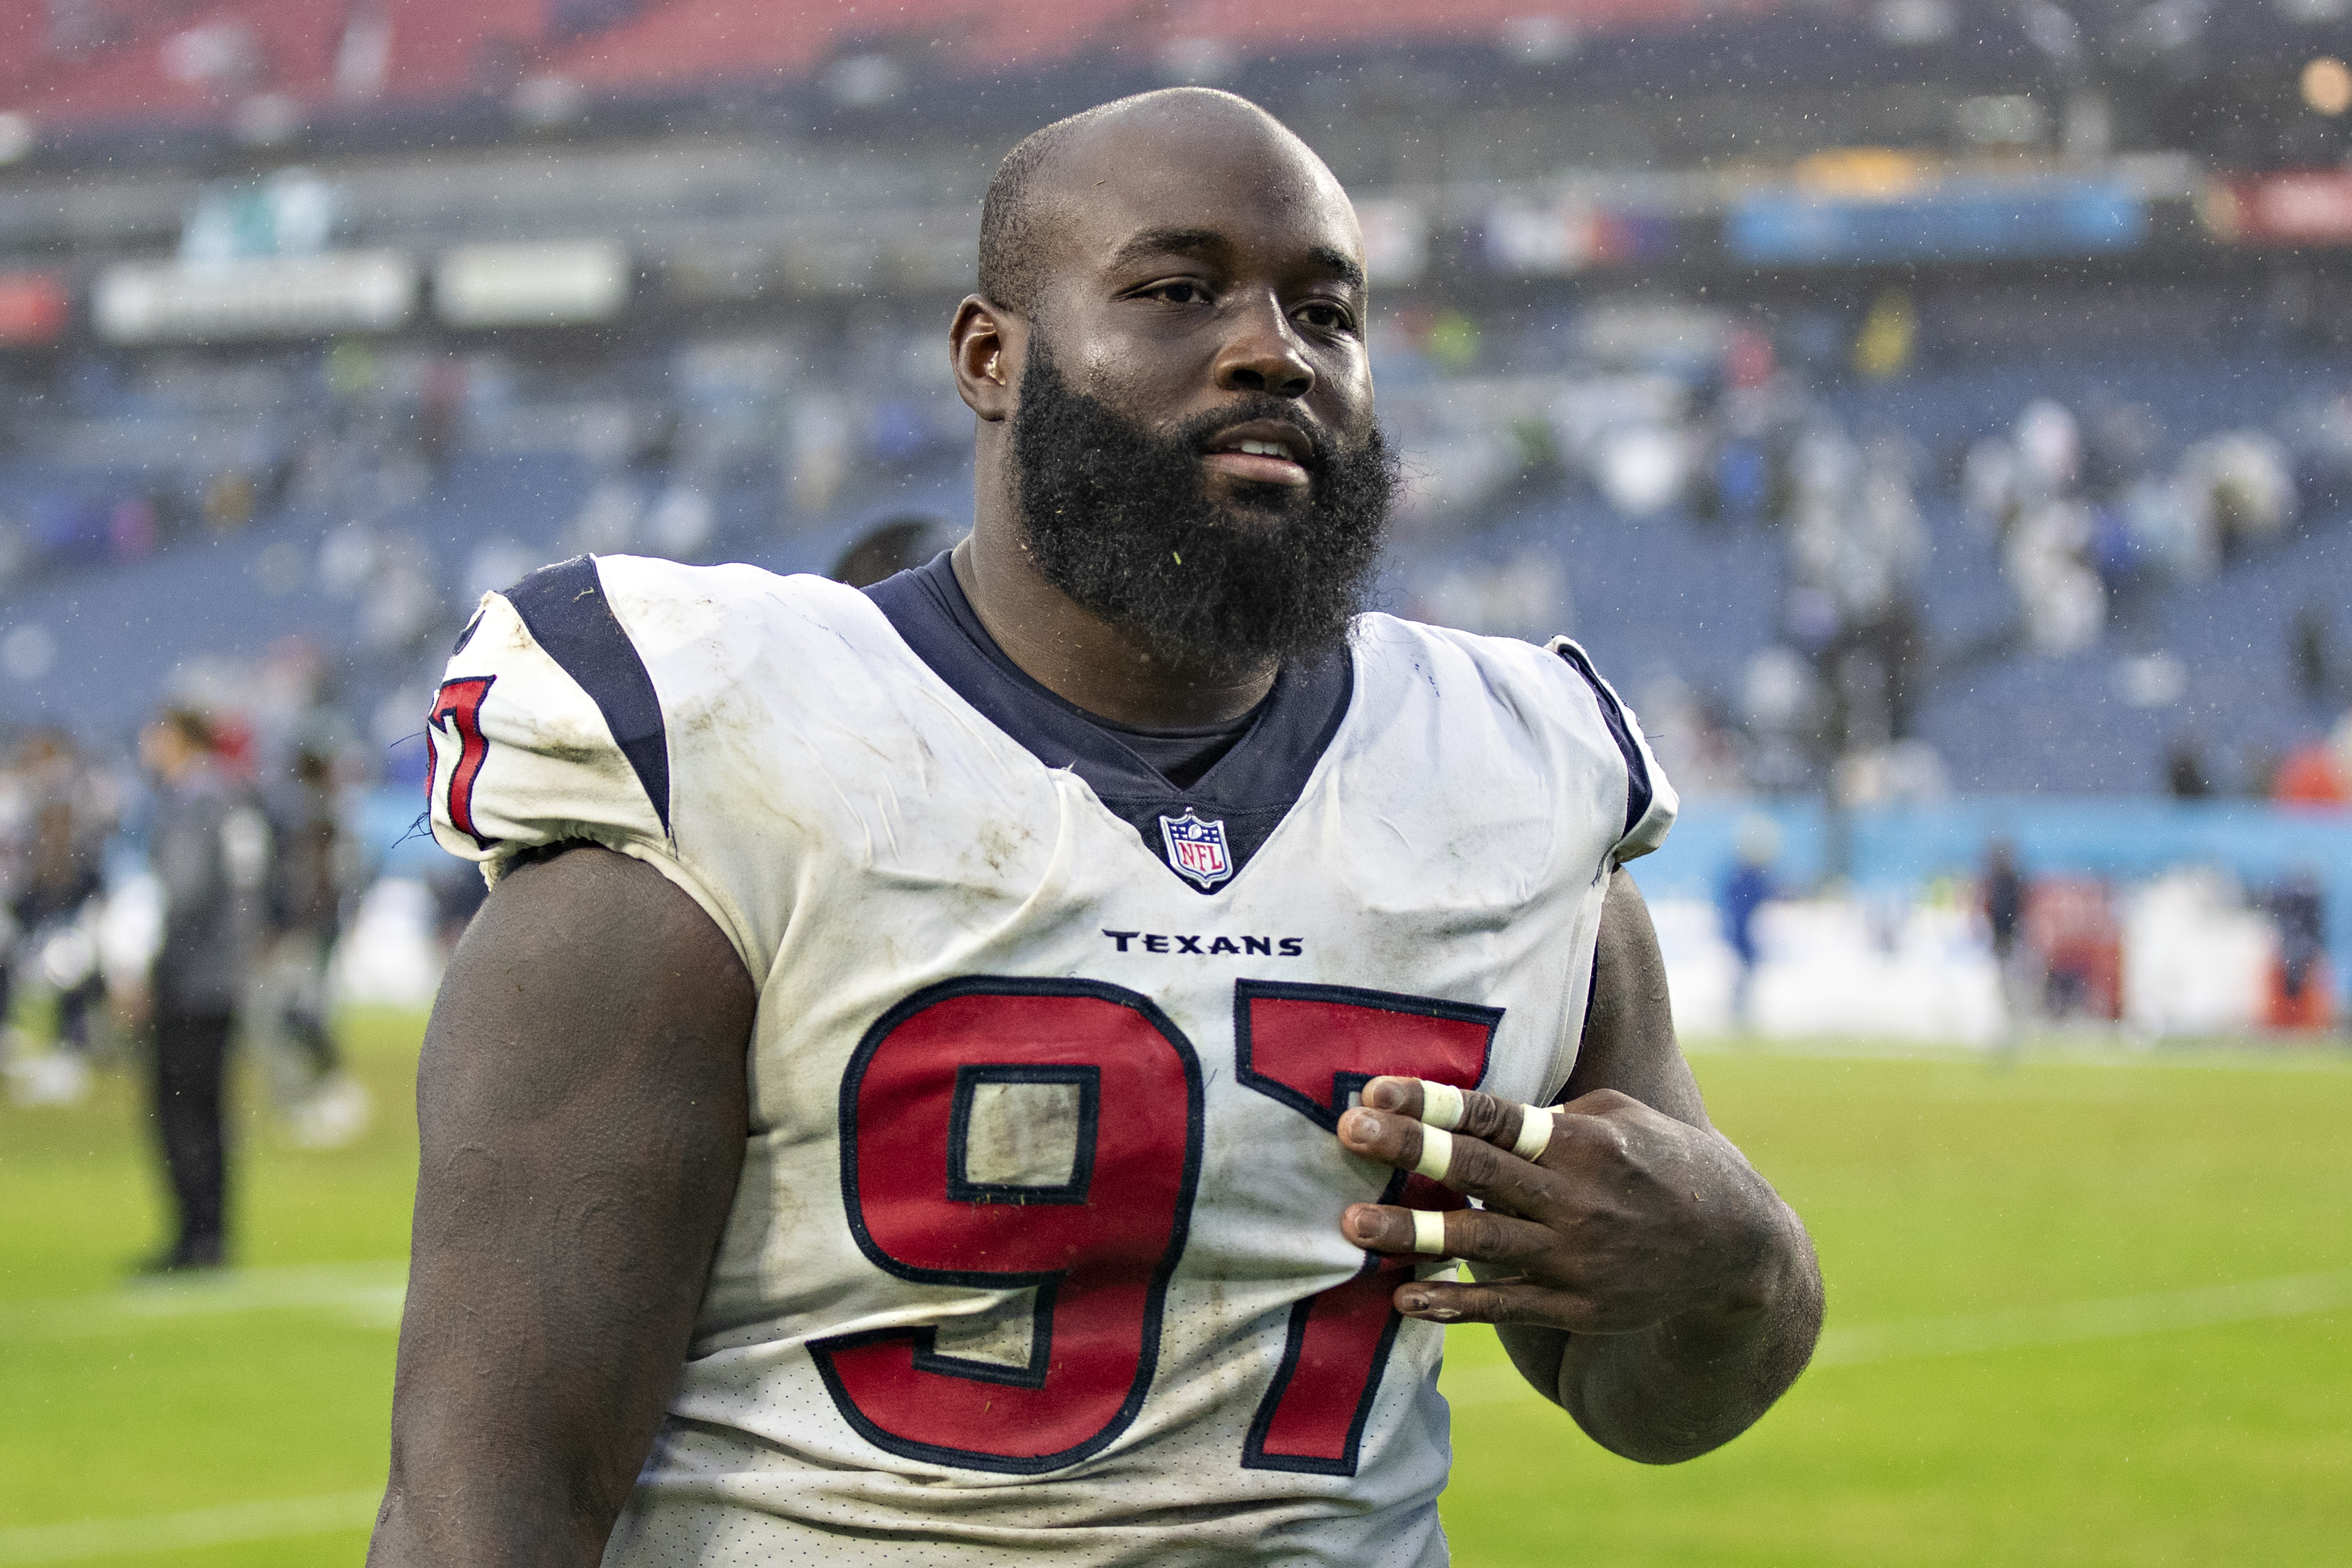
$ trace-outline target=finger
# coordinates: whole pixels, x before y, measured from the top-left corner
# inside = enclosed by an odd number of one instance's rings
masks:
[[[1414,1117],[1430,1126],[1451,1133],[1457,1132],[1512,1151],[1517,1157],[1536,1162],[1551,1142],[1555,1123],[1553,1113],[1547,1108],[1523,1104],[1475,1091],[1465,1091],[1450,1084],[1414,1078],[1383,1076],[1366,1082],[1361,1098],[1365,1107]]]
[[[1557,1113],[1549,1108],[1520,1103],[1513,1108],[1518,1113],[1509,1148],[1515,1157],[1531,1163],[1538,1163],[1554,1140],[1558,1125]]]
[[[1391,1300],[1400,1312],[1426,1321],[1444,1322],[1470,1322],[1538,1325],[1577,1334],[1601,1335],[1626,1333],[1652,1327],[1672,1314],[1675,1308],[1642,1299],[1608,1303],[1578,1291],[1514,1280],[1459,1284],[1436,1279],[1402,1284]]]
[[[1359,1107],[1343,1113],[1337,1128],[1342,1143],[1349,1151],[1402,1169],[1421,1173],[1424,1165],[1442,1172],[1450,1165],[1454,1140],[1445,1130],[1430,1127],[1412,1116]]]
[[[1516,1262],[1546,1255],[1559,1239],[1548,1228],[1518,1218],[1471,1208],[1439,1211],[1360,1203],[1349,1207],[1342,1216],[1342,1231],[1353,1243],[1367,1249],[1394,1255],[1458,1258],[1475,1262]]]
[[[1431,1121],[1433,1124],[1449,1127],[1453,1124],[1433,1115],[1428,1094],[1433,1088],[1460,1095],[1451,1085],[1437,1085],[1420,1078],[1385,1075],[1368,1080],[1360,1092],[1360,1103],[1369,1108]]]
[[[1436,1180],[1455,1190],[1477,1197],[1513,1213],[1529,1213],[1559,1179],[1543,1167],[1526,1162],[1491,1144],[1425,1125],[1413,1118],[1358,1107],[1341,1117],[1339,1130],[1342,1144],[1352,1152]]]
[[[1397,1311],[1406,1316],[1435,1322],[1525,1323],[1570,1329],[1591,1317],[1583,1299],[1570,1292],[1523,1282],[1461,1283],[1430,1281],[1402,1284],[1391,1298]]]

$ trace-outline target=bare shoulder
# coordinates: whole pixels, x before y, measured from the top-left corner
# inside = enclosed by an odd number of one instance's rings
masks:
[[[751,977],[733,946],[698,904],[650,863],[598,845],[572,841],[513,855],[454,956],[434,1020],[436,1030],[467,1024],[467,1013],[512,1007],[511,997],[562,990],[566,1012],[636,1013],[647,994],[684,987],[676,999],[696,1014],[724,1004],[748,1004],[752,993]]]

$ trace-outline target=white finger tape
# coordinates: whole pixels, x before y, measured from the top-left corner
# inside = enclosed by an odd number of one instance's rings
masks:
[[[1549,1109],[1526,1104],[1513,1152],[1519,1158],[1531,1162],[1538,1160],[1548,1147],[1556,1129],[1556,1113]]]
[[[1444,1256],[1446,1252],[1444,1214],[1436,1211],[1414,1210],[1414,1251],[1419,1254],[1432,1256]]]
[[[1423,1106],[1420,1119],[1428,1125],[1450,1132],[1460,1125],[1465,1109],[1464,1096],[1460,1089],[1450,1084],[1421,1080],[1423,1094]]]
[[[1432,1179],[1443,1181],[1448,1173],[1453,1155],[1453,1136],[1448,1131],[1433,1126],[1425,1126],[1422,1135],[1422,1150],[1415,1169],[1417,1173]]]

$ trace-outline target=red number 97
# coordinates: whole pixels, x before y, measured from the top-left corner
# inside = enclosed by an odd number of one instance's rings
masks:
[[[1034,1474],[1071,1465],[1102,1449],[1132,1422],[1152,1381],[1167,1283],[1182,1251],[1202,1157],[1202,1081],[1195,1051],[1153,1003],[1133,991],[1089,981],[971,977],[938,984],[908,998],[870,1029],[843,1079],[840,1113],[845,1198],[856,1241],[876,1265],[898,1277],[923,1283],[1035,1291],[1026,1365],[942,1353],[937,1328],[886,1330],[814,1343],[811,1350],[838,1408],[867,1441],[906,1458],[995,1471]],[[1043,1093],[1063,1138],[1042,1157],[1053,1167],[1007,1181],[969,1141],[990,1095]]]

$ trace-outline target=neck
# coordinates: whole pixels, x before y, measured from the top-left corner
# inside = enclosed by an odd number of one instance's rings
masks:
[[[1267,695],[1280,667],[1275,660],[1237,672],[1187,670],[1156,659],[1121,629],[1084,609],[1045,580],[1024,545],[1018,516],[1006,487],[983,471],[973,534],[958,546],[951,559],[959,583],[990,636],[1016,665],[1055,695],[1098,717],[1141,727],[1181,727],[1220,724],[1245,715]],[[982,470],[994,466],[982,454]]]

